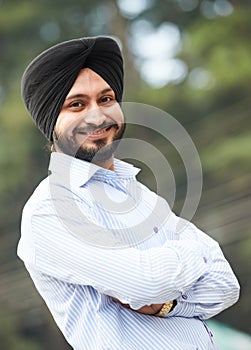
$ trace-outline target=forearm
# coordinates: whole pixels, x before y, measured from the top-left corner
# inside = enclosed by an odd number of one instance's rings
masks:
[[[43,215],[34,215],[32,219],[32,228],[36,249],[36,256],[35,263],[38,270],[52,276],[69,283],[85,285],[90,285],[100,292],[119,299],[122,303],[129,304],[134,309],[138,309],[146,305],[159,304],[178,298],[192,288],[197,288],[198,295],[194,303],[208,305],[216,304],[227,305],[227,301],[222,302],[222,288],[224,279],[226,276],[225,292],[229,291],[229,276],[233,279],[233,273],[222,275],[222,267],[227,265],[225,259],[220,257],[221,264],[217,255],[213,258],[210,244],[212,240],[208,238],[203,240],[199,236],[194,239],[175,241],[167,240],[163,246],[144,250],[134,248],[116,249],[103,249],[84,244],[76,235],[72,235],[62,224],[56,215],[52,216],[53,208],[48,208],[47,202]],[[71,223],[71,228],[76,227],[77,232],[85,232],[93,230],[89,222],[83,222]],[[205,290],[211,288],[217,292],[213,300],[203,300]],[[47,220],[46,231],[43,227],[45,220]],[[198,306],[196,313],[200,314]],[[46,210],[49,214],[47,219]],[[192,227],[188,226],[187,231]]]
[[[162,308],[165,304],[161,303],[163,304],[154,304],[142,306],[142,307],[136,310],[134,310],[135,312],[150,315],[154,315],[158,313]],[[128,304],[124,304],[119,300],[115,298],[112,297],[111,299],[115,302],[120,304],[124,307],[130,309],[131,309],[130,305]]]
[[[208,254],[205,244],[195,241],[167,241],[164,246],[141,251],[142,250],[132,248],[108,250],[87,245],[70,234],[67,230],[55,216],[39,216],[34,215],[32,221],[36,247],[35,268],[44,273],[69,283],[86,285],[90,285],[100,292],[117,298],[124,303],[128,303],[135,310],[145,305],[166,303],[166,301],[175,299],[194,284],[209,269],[202,256]],[[43,229],[45,220],[47,220],[47,231]],[[86,229],[81,222],[81,229]]]
[[[201,319],[207,319],[212,317],[234,304],[239,299],[240,286],[229,264],[223,255],[217,243],[211,246],[212,256],[212,263],[210,268],[205,275],[200,278],[190,289],[177,298],[177,305],[173,311],[167,316],[197,317]]]
[[[117,298],[124,303],[128,303],[134,309],[138,309],[145,305],[160,303],[175,299],[184,291],[189,288],[194,283],[194,279],[197,279],[206,272],[203,259],[200,255],[193,250],[185,247],[180,248],[181,244],[176,243],[176,248],[172,243],[172,247],[154,248],[148,251],[141,251],[133,249],[128,249],[117,251],[97,250],[89,247],[85,247],[85,251],[81,251],[78,247],[73,254],[69,254],[69,251],[60,249],[60,256],[55,252],[50,257],[52,269],[45,266],[44,261],[48,252],[46,247],[44,252],[40,243],[37,253],[36,263],[38,269],[47,274],[54,274],[54,277],[69,283],[78,284],[91,285],[100,292]]]
[[[173,311],[168,314],[167,317],[177,316],[190,318],[191,317],[197,317],[201,319],[208,319],[220,313],[225,309],[229,307],[237,301],[239,296],[238,288],[236,288],[231,295],[226,296],[223,300],[218,302],[216,303],[202,303],[199,301],[199,297],[195,299],[191,292],[186,293],[186,300],[184,300],[182,296],[177,299],[177,304]]]

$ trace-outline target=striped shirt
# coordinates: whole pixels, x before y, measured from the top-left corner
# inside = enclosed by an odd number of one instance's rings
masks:
[[[172,350],[207,349],[216,349],[214,337],[204,321],[217,314],[237,301],[239,296],[239,284],[217,242],[201,231],[191,223],[177,217],[170,209],[166,201],[137,181],[136,176],[139,170],[130,164],[115,159],[115,171],[111,171],[60,153],[52,153],[49,167],[51,174],[40,183],[24,207],[22,218],[21,236],[18,247],[18,255],[23,261],[34,283],[67,341],[75,350],[96,349],[168,349]],[[134,311],[145,305],[164,303],[176,299],[177,305],[165,318],[141,314]],[[114,301],[111,297],[117,298],[123,303],[130,305],[130,309]]]

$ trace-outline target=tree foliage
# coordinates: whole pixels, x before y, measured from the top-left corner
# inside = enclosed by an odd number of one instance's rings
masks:
[[[42,177],[46,176],[49,152],[45,150],[46,142],[34,126],[20,98],[20,80],[25,67],[39,52],[60,41],[91,35],[116,35],[122,41],[125,58],[126,78],[126,99],[154,105],[172,114],[184,125],[191,135],[200,153],[204,172],[204,190],[200,206],[195,221],[220,242],[241,281],[243,288],[242,296],[237,313],[234,307],[220,315],[219,319],[248,332],[251,305],[248,298],[251,288],[246,277],[251,267],[250,256],[251,248],[249,214],[250,207],[251,163],[250,159],[251,141],[250,95],[251,71],[250,59],[251,55],[250,23],[251,9],[248,1],[226,1],[221,3],[230,4],[234,10],[227,15],[213,15],[212,11],[220,4],[220,0],[187,2],[180,0],[165,1],[153,0],[137,14],[126,15],[121,9],[119,1],[111,0],[73,1],[59,0],[51,1],[11,0],[1,0],[0,5],[0,41],[1,45],[0,68],[0,225],[1,278],[7,276],[5,290],[11,289],[10,298],[16,300],[12,308],[8,293],[0,294],[0,305],[6,305],[6,312],[0,316],[1,331],[1,349],[39,350],[41,336],[51,338],[51,349],[68,347],[59,342],[60,336],[51,325],[46,328],[47,312],[38,302],[33,286],[28,282],[28,277],[23,275],[23,269],[15,254],[16,244],[18,239],[22,206]],[[154,89],[142,80],[130,42],[131,28],[137,21],[146,21],[156,29],[163,23],[173,22],[179,29],[181,34],[180,49],[175,55],[186,64],[187,72],[182,81]],[[144,136],[155,140],[157,146],[178,168],[178,200],[182,201],[186,179],[173,152],[169,153],[160,136],[149,134],[145,129]],[[22,331],[23,318],[31,308],[42,321],[39,330],[40,338],[28,339]],[[24,308],[17,307],[24,302],[20,297],[20,290],[33,301]],[[151,176],[146,170],[141,180],[152,186]],[[32,318],[26,323],[32,334],[34,325]],[[188,8],[188,3],[194,3],[194,8]]]

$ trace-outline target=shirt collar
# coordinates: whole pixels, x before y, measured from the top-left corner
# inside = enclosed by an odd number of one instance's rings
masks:
[[[108,170],[89,162],[81,160],[65,154],[57,152],[52,152],[50,159],[49,168],[52,174],[57,176],[61,181],[69,181],[72,185],[80,187],[87,183],[92,177],[101,178],[105,177],[112,178],[122,178],[126,179],[133,178],[137,175],[140,169],[133,166],[133,165],[115,158],[114,161],[114,171]]]

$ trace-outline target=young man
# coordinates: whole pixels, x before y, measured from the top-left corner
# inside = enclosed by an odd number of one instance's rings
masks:
[[[176,229],[181,220],[172,213],[167,203],[136,180],[138,169],[129,164],[114,158],[114,152],[124,132],[125,124],[121,106],[123,87],[123,63],[120,49],[113,39],[105,37],[77,39],[59,44],[42,53],[27,68],[22,79],[22,95],[26,106],[36,124],[53,145],[49,169],[51,174],[41,182],[24,207],[22,219],[21,238],[18,247],[18,255],[23,261],[37,289],[45,301],[59,327],[70,345],[76,350],[91,349],[202,349],[216,349],[214,338],[204,321],[217,314],[237,301],[239,296],[239,285],[229,265],[216,242],[190,223],[183,220],[183,231]]]

